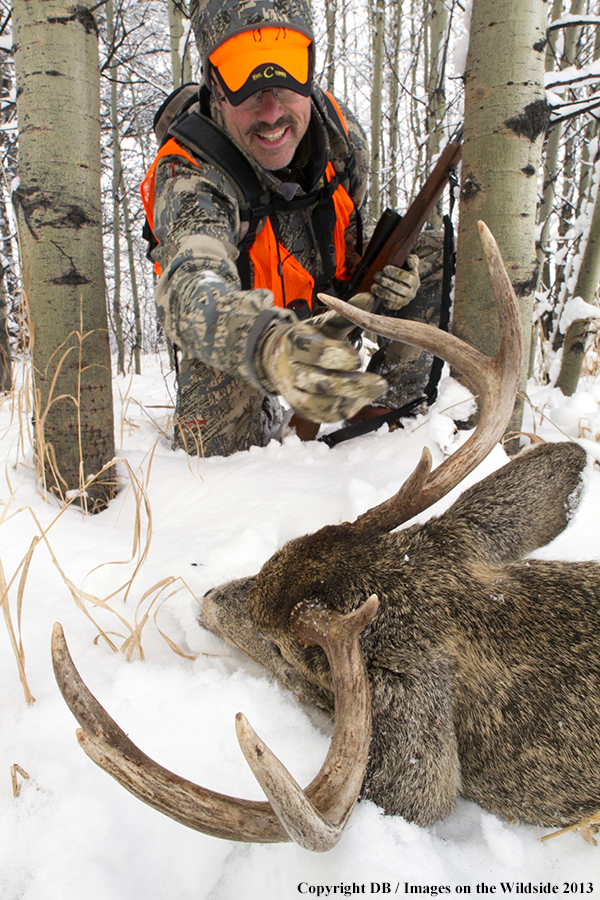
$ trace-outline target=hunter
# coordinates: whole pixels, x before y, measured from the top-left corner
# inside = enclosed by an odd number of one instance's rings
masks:
[[[190,13],[203,67],[203,83],[181,112],[186,90],[170,96],[154,122],[162,146],[141,187],[154,247],[151,253],[159,278],[155,295],[160,321],[179,351],[175,446],[212,457],[267,444],[290,418],[319,423],[346,421],[379,403],[385,408],[389,382],[375,371],[363,371],[358,352],[347,338],[354,326],[318,303],[319,291],[340,294],[362,252],[361,208],[367,189],[368,152],[365,136],[355,116],[313,83],[316,50],[307,0],[190,0]],[[377,276],[371,294],[357,294],[349,301],[369,309],[377,301],[393,312],[412,302],[419,286],[418,257],[412,255],[406,268],[388,267]],[[390,365],[379,366],[388,379]]]

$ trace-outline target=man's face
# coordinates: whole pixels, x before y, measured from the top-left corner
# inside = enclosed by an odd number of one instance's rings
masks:
[[[267,170],[276,170],[289,165],[300,142],[307,130],[311,113],[311,98],[289,91],[280,91],[265,90],[259,95],[254,95],[238,106],[234,106],[219,96],[220,92],[216,91],[217,104],[228,132],[237,144]]]

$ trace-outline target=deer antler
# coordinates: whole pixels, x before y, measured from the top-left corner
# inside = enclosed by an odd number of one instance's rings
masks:
[[[495,240],[485,224],[479,221],[479,230],[493,295],[497,305],[501,336],[500,350],[494,358],[488,357],[454,336],[430,325],[369,314],[338,299],[322,294],[318,295],[328,305],[362,328],[386,337],[425,349],[442,358],[465,376],[480,396],[480,417],[475,431],[460,449],[429,474],[427,468],[427,460],[423,457],[417,469],[396,495],[358,517],[355,522],[357,527],[389,531],[426,509],[443,497],[480,463],[504,434],[512,413],[521,371],[523,351],[522,325],[519,305]]]
[[[247,842],[285,842],[291,838],[306,849],[323,852],[336,844],[357,800],[364,778],[370,738],[370,703],[368,681],[358,641],[359,635],[376,614],[379,602],[373,595],[355,612],[346,615],[299,605],[292,611],[292,628],[300,639],[309,645],[319,644],[324,649],[330,662],[336,706],[334,732],[330,749],[318,774],[304,792],[289,773],[258,737],[241,714],[236,717],[236,728],[242,750],[271,803],[243,800],[208,790],[176,775],[149,758],[133,743],[108,714],[83,682],[70,656],[60,623],[55,625],[52,641],[52,652],[55,676],[62,695],[81,727],[77,732],[79,742],[89,757],[139,799],[188,827],[216,837]]]

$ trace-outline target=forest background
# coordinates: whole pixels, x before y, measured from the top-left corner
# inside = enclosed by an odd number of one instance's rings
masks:
[[[315,4],[313,10],[318,50],[317,81],[355,109],[371,139],[371,170],[368,216],[375,221],[387,205],[402,212],[414,197],[446,142],[463,123],[464,76],[471,12],[469,0],[379,0],[374,4],[335,1]],[[93,7],[99,29],[101,85],[102,207],[107,295],[112,344],[119,372],[141,371],[143,354],[168,347],[155,316],[153,270],[146,259],[139,185],[155,153],[153,115],[174,86],[199,78],[197,54],[184,1],[108,0]],[[593,0],[556,0],[548,6],[549,17],[545,58],[547,98],[552,108],[539,176],[536,238],[539,269],[530,372],[543,381],[556,380],[569,315],[564,307],[574,294],[585,247],[599,243],[589,227],[600,228],[593,216],[597,190],[600,47],[599,4]],[[0,0],[0,52],[2,61],[0,139],[2,178],[0,185],[0,319],[7,319],[10,341],[17,350],[26,341],[18,241],[13,198],[17,176],[17,145],[16,86],[12,61],[11,9],[7,0]],[[445,205],[440,202],[427,227],[440,229]],[[597,281],[583,299],[593,302]],[[3,379],[10,379],[9,366],[4,366]]]
[[[336,850],[316,858],[293,846],[242,846],[192,833],[134,800],[83,755],[73,734],[75,723],[59,696],[51,671],[48,637],[58,617],[83,675],[115,718],[149,754],[183,775],[229,793],[261,797],[234,741],[233,716],[241,708],[302,784],[311,778],[324,755],[331,728],[325,717],[300,705],[240,652],[199,629],[195,622],[196,600],[217,583],[252,573],[289,538],[356,515],[391,494],[416,464],[424,444],[431,446],[436,464],[466,436],[454,428],[472,401],[450,378],[428,415],[331,450],[317,442],[302,445],[294,439],[226,459],[192,460],[170,449],[174,378],[169,348],[155,321],[153,269],[145,257],[139,184],[154,154],[153,114],[176,83],[198,76],[184,4],[139,0],[90,4],[99,26],[102,219],[107,306],[110,322],[119,495],[96,517],[40,493],[33,451],[30,336],[13,199],[20,189],[11,8],[0,0],[0,51],[2,58],[0,225],[4,317],[8,325],[11,364],[4,367],[0,423],[0,591],[4,623],[0,639],[0,895],[7,900],[113,899],[177,900],[285,900],[316,884],[383,884],[449,885],[452,892],[481,883],[556,883],[561,893],[597,892],[597,849],[573,833],[545,842],[546,831],[501,820],[462,800],[448,821],[423,830],[361,802]],[[536,287],[524,430],[534,439],[584,439],[598,447],[600,429],[595,265],[583,305],[577,302],[586,249],[594,250],[599,162],[597,110],[600,106],[600,1],[557,0],[548,7],[547,43],[543,46],[551,121],[534,181],[539,282]],[[387,205],[403,210],[419,188],[444,144],[463,121],[463,77],[470,26],[470,4],[446,0],[313,5],[320,46],[318,80],[355,108],[373,140],[369,214],[374,220]],[[597,558],[598,471],[593,472],[587,501],[569,531],[540,555],[569,559]],[[557,387],[568,325],[584,322],[577,386],[570,397]],[[507,461],[498,446],[467,484]],[[543,0],[513,0],[516,13],[539,5]],[[431,225],[449,209],[447,194]]]

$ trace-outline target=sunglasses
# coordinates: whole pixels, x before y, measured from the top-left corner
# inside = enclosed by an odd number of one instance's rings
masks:
[[[234,107],[245,112],[258,110],[262,104],[264,94],[271,92],[276,101],[283,105],[290,105],[304,99],[302,95],[290,89],[284,88],[266,88],[251,95],[239,104]],[[220,92],[217,84],[213,80],[213,88],[216,99],[220,102],[229,102],[225,96]]]

